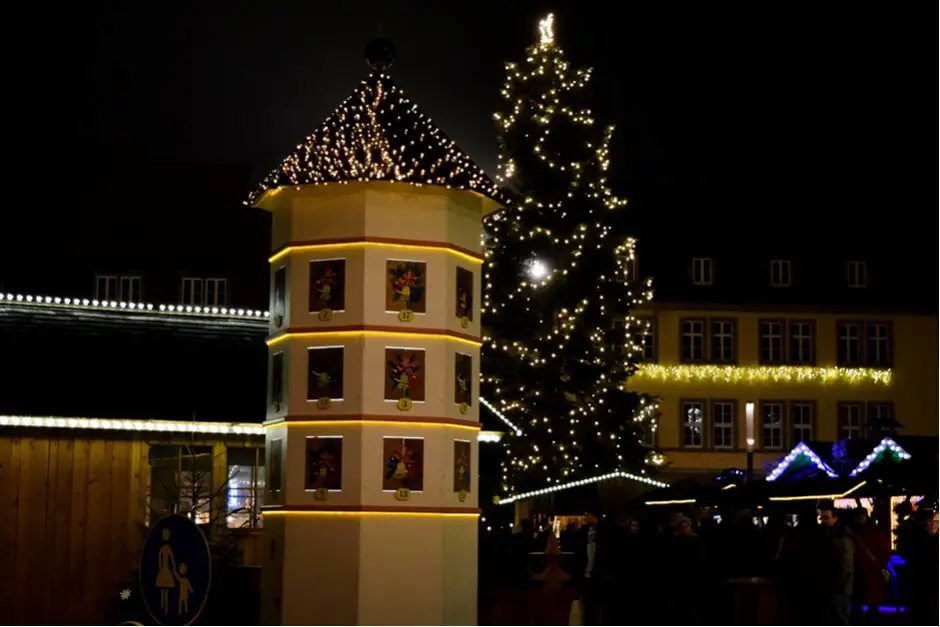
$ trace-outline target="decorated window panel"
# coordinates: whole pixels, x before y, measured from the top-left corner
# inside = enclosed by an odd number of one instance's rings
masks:
[[[425,443],[423,438],[405,438],[394,436],[384,436],[383,441],[382,489],[386,492],[394,492],[399,500],[406,500],[411,492],[422,492],[424,475],[424,449]]]
[[[468,440],[454,440],[453,457],[453,491],[459,495],[459,499],[462,503],[471,490],[471,442]]]
[[[275,328],[281,328],[284,324],[286,312],[287,269],[286,266],[282,266],[275,271],[273,283],[274,289],[272,311],[272,318]]]
[[[330,321],[334,312],[345,312],[345,294],[346,260],[342,258],[331,259],[316,260],[310,261],[309,287],[309,313],[317,313],[319,321]]]
[[[426,377],[425,354],[424,349],[403,347],[385,347],[385,363],[384,398],[386,402],[395,402],[398,409],[402,411],[409,411],[414,403],[424,402]]]
[[[458,405],[461,414],[466,414],[472,404],[472,355],[460,353],[455,353],[454,374],[454,403]]]
[[[473,320],[473,312],[474,276],[472,271],[458,266],[456,269],[456,315],[460,321],[462,327],[466,328]]]
[[[316,402],[318,409],[328,409],[333,402],[343,400],[344,388],[344,346],[325,346],[323,347],[308,347],[307,353],[308,359],[307,400],[311,402]]]
[[[342,482],[343,440],[342,436],[308,436],[306,440],[305,463],[305,490],[314,492],[317,500],[327,500],[329,492],[342,492]]]
[[[386,259],[386,313],[398,313],[398,318],[403,322],[412,322],[416,314],[425,314],[427,291],[426,282],[427,264],[421,261]]]
[[[270,395],[271,407],[274,412],[281,410],[284,400],[284,352],[279,352],[272,355],[271,370],[271,391]]]

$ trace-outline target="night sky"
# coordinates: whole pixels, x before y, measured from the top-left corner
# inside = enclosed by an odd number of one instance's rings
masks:
[[[916,155],[928,148],[921,115],[936,102],[933,78],[920,59],[933,58],[913,29],[927,14],[851,6],[739,4],[727,7],[569,2],[537,3],[351,2],[225,2],[84,4],[43,16],[40,49],[22,49],[23,62],[11,69],[7,84],[15,86],[7,150],[21,158],[8,165],[8,177],[21,183],[9,199],[21,206],[20,216],[90,226],[106,214],[107,191],[119,182],[167,195],[174,184],[168,173],[191,164],[229,164],[246,168],[246,183],[270,170],[367,75],[363,46],[380,32],[395,43],[398,58],[391,74],[410,97],[490,173],[496,161],[491,114],[496,106],[505,61],[519,58],[535,37],[537,17],[549,9],[556,13],[559,41],[575,64],[595,67],[592,102],[601,122],[617,123],[615,186],[626,195],[648,196],[661,189],[683,200],[670,210],[677,215],[744,215],[756,221],[806,219],[869,226],[877,212],[932,213],[937,197],[924,195],[919,182],[934,179],[933,161]],[[68,200],[37,201],[33,184]],[[36,204],[52,205],[39,214]]]

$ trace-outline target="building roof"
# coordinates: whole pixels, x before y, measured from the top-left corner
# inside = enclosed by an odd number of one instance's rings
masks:
[[[0,391],[0,415],[41,416],[81,416],[91,418],[109,418],[238,422],[261,422],[265,415],[268,322],[262,312],[201,313],[134,307],[79,305],[52,302],[18,301],[14,298],[0,300]]]
[[[248,203],[254,205],[266,191],[283,186],[312,184],[345,183],[355,181],[390,181],[476,191],[499,202],[499,189],[479,167],[420,110],[386,74],[374,72],[355,89],[334,111],[319,128],[301,142],[293,153],[286,157],[278,168],[271,172],[250,195]]]

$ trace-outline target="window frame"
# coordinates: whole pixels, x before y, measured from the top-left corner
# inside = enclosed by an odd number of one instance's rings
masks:
[[[865,365],[877,368],[888,368],[893,366],[893,326],[891,322],[886,320],[873,320],[864,322],[864,334],[865,336],[864,347]],[[881,326],[885,327],[886,331],[885,341],[886,345],[886,358],[875,362],[872,356],[870,329],[876,326]]]
[[[689,318],[681,318],[679,322],[679,341],[680,363],[687,364],[703,364],[707,362],[708,350],[708,319],[700,317],[691,317]],[[685,326],[686,323],[699,323],[701,326],[701,355],[699,359],[695,359],[690,357],[686,357],[684,349],[684,338],[686,337]]]
[[[154,465],[151,453],[154,447],[176,448],[176,463],[173,471],[177,500],[173,502],[171,493],[163,498],[169,506],[168,510],[158,515],[176,514],[187,516],[187,512],[183,508],[183,504],[189,497],[184,498],[184,491],[189,489],[183,482],[184,473],[191,472],[184,467],[184,458],[189,457],[195,459],[204,454],[209,455],[209,470],[200,477],[200,486],[196,504],[190,506],[196,511],[195,522],[202,524],[212,521],[214,514],[213,510],[214,499],[217,495],[215,469],[216,452],[212,444],[176,444],[172,442],[156,441],[147,441],[147,469],[149,474],[147,492],[146,524],[150,525],[154,515],[153,501],[154,497],[154,488],[153,473]],[[201,498],[206,498],[206,502],[200,502]],[[209,496],[203,497],[203,490]]]
[[[788,327],[786,319],[778,318],[762,318],[758,320],[758,361],[760,365],[783,365],[787,364],[787,339],[787,331]],[[765,324],[776,324],[780,325],[780,359],[765,359],[763,352],[763,341],[764,337],[763,328]]]
[[[866,345],[865,322],[861,320],[837,320],[835,337],[837,342],[836,349],[836,365],[840,367],[862,367],[865,363],[865,351]],[[857,360],[842,360],[840,352],[842,345],[843,337],[841,330],[844,325],[852,325],[858,328],[857,341],[858,343]]]
[[[817,338],[817,328],[815,319],[801,319],[789,319],[786,321],[787,343],[788,347],[787,362],[792,365],[812,366],[816,366],[817,350],[816,344]],[[809,346],[810,356],[809,360],[803,360],[799,359],[794,355],[793,330],[793,325],[801,325],[806,324],[809,328],[810,348]]]
[[[692,278],[692,284],[698,286],[712,286],[714,283],[714,262],[712,257],[693,257],[691,270]],[[695,272],[697,263],[699,266],[700,273]],[[707,266],[707,274],[705,271]],[[702,275],[700,278],[698,274]]]
[[[266,492],[264,464],[266,460],[266,454],[264,446],[226,446],[226,509],[226,524],[228,528],[240,529],[244,528],[253,529],[263,528],[262,521],[262,511],[264,496]],[[254,455],[254,461],[251,467],[250,488],[231,488],[231,482],[234,478],[231,470],[233,466],[231,462],[230,453],[234,450],[240,450],[251,451]],[[234,512],[240,511],[239,508],[228,512],[230,493],[231,489],[237,492],[249,492],[252,504],[249,517],[249,525],[243,525],[233,526],[228,519]],[[259,497],[262,501],[259,505]]]
[[[203,277],[185,276],[181,278],[180,304],[186,306],[205,306],[205,286]],[[193,291],[193,297],[187,300],[186,295],[186,289],[187,283],[191,283],[194,287],[198,285],[199,293],[198,298],[195,298],[195,291]]]
[[[867,261],[863,260],[848,260],[846,263],[846,284],[849,289],[864,289],[868,287],[868,272]],[[855,276],[853,278],[853,269]]]
[[[788,407],[787,402],[783,400],[768,399],[759,401],[759,420],[757,438],[757,443],[759,446],[759,450],[766,452],[778,452],[786,449],[787,439],[787,413]],[[780,419],[780,444],[779,448],[772,448],[767,445],[765,434],[765,409],[772,405],[779,406],[781,414]]]
[[[837,404],[837,442],[846,439],[852,439],[852,436],[844,433],[847,428],[848,409],[852,407],[858,408],[858,418],[857,435],[854,439],[864,439],[866,432],[866,403],[862,401],[839,401]],[[844,409],[846,413],[843,415]]]
[[[708,431],[711,438],[710,447],[717,451],[733,451],[738,449],[737,442],[737,424],[738,404],[736,399],[719,398],[710,400],[710,423]],[[716,436],[718,425],[716,421],[717,412],[715,408],[719,405],[726,405],[730,407],[730,424],[721,426],[726,426],[730,431],[730,445],[726,446],[718,445]]]
[[[708,361],[713,364],[734,365],[738,364],[737,320],[733,318],[711,318],[707,320],[708,330]],[[715,323],[720,324],[730,324],[731,354],[728,359],[718,358],[715,353],[716,341],[716,335],[714,327]],[[722,337],[726,337],[723,333]]]
[[[649,333],[648,334],[638,330],[634,335],[633,342],[639,345],[641,349],[640,357],[637,360],[638,363],[658,363],[658,337],[656,320],[654,316],[636,316],[635,319],[637,324],[649,323]],[[651,356],[647,357],[645,353],[646,344],[641,341],[648,336],[650,337],[650,342]]]
[[[770,266],[770,282],[772,287],[779,288],[792,287],[792,263],[790,259],[772,259]],[[775,270],[779,265],[780,270],[779,274],[779,280],[775,280]],[[784,275],[785,274],[786,280],[782,280]],[[785,273],[783,270],[785,267]]]
[[[873,423],[873,409],[883,407],[888,408],[888,418],[896,420],[895,409],[895,403],[892,401],[870,401],[866,403],[865,412],[865,428],[866,436],[869,437],[873,436],[880,438],[885,436],[880,433],[876,434],[871,434],[871,426]]]
[[[681,398],[679,401],[679,444],[681,449],[686,450],[705,450],[707,446],[706,435],[708,432],[708,423],[706,414],[708,406],[708,401],[700,398]],[[699,405],[702,415],[701,433],[699,434],[700,441],[698,445],[690,444],[686,444],[685,440],[686,428],[686,405]]]
[[[95,274],[95,300],[102,302],[109,302],[113,300],[116,300],[119,292],[119,275]],[[100,291],[100,285],[103,280],[105,284],[105,296],[102,298]],[[113,290],[114,294],[111,294],[111,290],[108,281],[113,281]]]
[[[227,303],[228,290],[227,289],[227,279],[222,277],[207,277],[205,281],[203,289],[204,301],[204,305],[210,307],[225,307]],[[219,288],[220,284],[222,287],[222,298],[218,299]],[[210,302],[210,293],[213,294],[212,302]]]
[[[796,426],[795,419],[796,412],[794,410],[794,406],[805,406],[809,407],[810,416],[809,427],[809,438],[801,441],[811,441],[815,439],[816,435],[817,409],[816,401],[800,399],[790,400],[790,407],[788,411],[790,444],[791,448],[795,446],[802,440],[795,439],[795,430]]]

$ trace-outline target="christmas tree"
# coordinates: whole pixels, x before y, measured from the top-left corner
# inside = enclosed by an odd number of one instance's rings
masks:
[[[625,385],[641,349],[635,339],[643,323],[631,315],[632,309],[652,298],[651,281],[634,277],[634,241],[618,232],[618,215],[627,202],[613,194],[606,182],[612,127],[598,128],[589,109],[579,107],[579,98],[590,77],[590,69],[573,69],[555,40],[551,14],[539,23],[539,41],[527,49],[523,63],[507,63],[503,109],[494,115],[498,130],[501,183],[516,200],[509,209],[486,220],[483,320],[485,329],[481,394],[503,419],[519,427],[502,440],[506,449],[502,464],[503,492],[511,494],[544,489],[627,469],[638,470],[649,451],[639,444],[640,433],[655,419],[655,401],[627,391]]]

